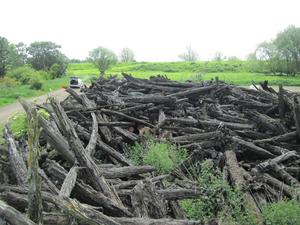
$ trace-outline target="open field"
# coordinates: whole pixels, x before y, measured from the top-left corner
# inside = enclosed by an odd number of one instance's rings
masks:
[[[119,64],[116,65],[106,72],[109,74],[121,74],[122,72],[129,73],[136,77],[143,78],[147,78],[151,76],[160,74],[162,75],[166,75],[171,79],[180,81],[184,81],[190,79],[197,81],[204,80],[209,80],[218,76],[220,80],[221,80],[238,85],[250,85],[252,81],[258,83],[259,81],[268,80],[271,85],[275,85],[282,84],[286,86],[300,86],[300,76],[291,77],[283,76],[276,76],[269,74],[263,74],[247,72],[247,66],[245,62],[211,62],[207,63],[201,62],[194,63],[186,62],[172,62],[170,63],[141,63]],[[97,76],[99,73],[97,69],[93,64],[87,63],[83,63],[79,64],[70,64],[68,70],[68,74],[83,77],[87,75],[92,76]]]

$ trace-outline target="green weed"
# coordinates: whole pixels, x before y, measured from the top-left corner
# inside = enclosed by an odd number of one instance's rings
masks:
[[[135,165],[150,165],[154,166],[159,174],[164,174],[169,172],[181,163],[187,156],[187,152],[183,149],[179,149],[175,146],[167,142],[160,142],[150,138],[149,137],[145,143],[138,143],[132,147],[130,149],[127,155]]]
[[[266,225],[300,225],[300,204],[298,200],[293,199],[291,200],[284,200],[277,202],[268,204],[263,208],[262,213],[265,220]]]
[[[247,210],[243,210],[242,206],[243,202],[242,194],[238,191],[232,188],[227,182],[223,180],[221,171],[219,169],[215,168],[211,160],[207,160],[202,163],[194,167],[191,172],[191,176],[196,180],[200,189],[205,191],[205,195],[202,196],[198,199],[194,199],[184,200],[180,202],[181,207],[183,208],[186,214],[190,219],[202,220],[208,220],[214,218],[218,218],[224,222],[224,224],[255,225],[255,221],[253,217]]]
[[[10,117],[8,122],[10,126],[11,130],[12,133],[15,138],[19,138],[25,135],[26,135],[27,131],[27,118],[25,113],[17,113]]]

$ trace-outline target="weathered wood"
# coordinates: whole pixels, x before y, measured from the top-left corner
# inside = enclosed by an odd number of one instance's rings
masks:
[[[294,119],[296,127],[298,139],[300,139],[300,98],[298,97],[294,97],[293,101],[293,105]]]
[[[89,202],[93,205],[102,207],[106,210],[111,214],[121,216],[131,216],[131,213],[124,207],[120,206],[110,199],[105,196],[100,192],[98,192],[88,185],[87,185],[83,182],[77,178],[73,191],[76,197],[77,198],[82,197],[79,199],[85,199],[87,203],[88,202]],[[67,175],[67,171],[57,163],[54,162],[50,160],[47,160],[46,168],[45,169],[47,173],[57,180],[62,184],[64,180],[65,180]]]
[[[96,190],[101,190],[104,194],[106,196],[113,199],[116,203],[122,205],[118,197],[111,189],[103,177],[101,172],[91,157],[84,149],[71,122],[62,108],[58,102],[54,98],[50,98],[51,104],[57,115],[59,120],[63,127],[65,136],[68,137],[68,142],[74,153],[79,165],[86,168],[85,172],[90,181],[93,185]]]
[[[29,202],[28,207],[28,215],[31,220],[38,224],[42,224],[43,219],[42,216],[43,209],[42,207],[41,186],[42,188],[41,182],[41,178],[39,172],[39,161],[40,153],[39,138],[40,132],[38,122],[37,111],[33,111],[32,118],[30,118],[28,130],[28,143],[29,147],[28,170],[28,184],[29,188],[28,195]]]
[[[61,188],[59,192],[59,196],[64,197],[70,197],[70,195],[76,183],[77,175],[77,173],[78,167],[72,167],[66,176],[64,180]]]
[[[8,126],[5,126],[4,131],[5,137],[8,145],[9,159],[12,170],[14,174],[19,185],[26,185],[27,183],[27,168],[25,163],[23,160],[23,158],[18,151],[16,146],[15,141],[9,130]]]
[[[243,195],[245,207],[249,209],[253,214],[255,217],[256,223],[259,224],[263,225],[264,221],[259,208],[257,207],[256,203],[251,194],[247,191],[245,191],[246,187],[246,183],[243,177],[242,171],[240,170],[235,153],[236,152],[230,151],[226,151],[225,153],[226,161],[226,165],[228,169],[231,179],[236,187],[244,193]]]
[[[68,161],[72,163],[74,163],[75,160],[74,153],[70,151],[70,148],[68,143],[58,129],[55,129],[52,124],[45,119],[41,116],[39,116],[39,123],[40,125],[43,129],[43,131],[46,135],[49,142],[52,146],[55,149]],[[29,102],[19,97],[19,101],[22,106],[27,114],[28,117],[31,118],[33,113],[37,111],[36,107]]]
[[[247,149],[253,152],[262,157],[270,158],[275,156],[274,155],[268,151],[262,148],[257,146],[250,142],[248,142],[236,137],[232,137],[232,140],[236,143],[237,143],[242,146],[247,147]]]
[[[134,187],[131,199],[133,205],[134,211],[134,215],[138,217],[161,218],[162,218],[167,214],[166,207],[164,203],[157,192],[154,186],[149,180],[144,180],[146,181],[141,181]]]
[[[8,222],[13,225],[37,225],[33,221],[29,219],[24,215],[20,212],[14,208],[8,205],[4,202],[1,199],[0,202],[0,218],[2,218],[6,220]]]

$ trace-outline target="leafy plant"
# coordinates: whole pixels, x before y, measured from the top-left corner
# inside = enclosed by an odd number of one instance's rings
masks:
[[[0,88],[10,88],[14,87],[18,85],[18,83],[15,79],[8,77],[2,77],[4,78],[0,78]]]
[[[27,121],[26,114],[24,113],[17,113],[15,114],[9,118],[9,122],[12,133],[15,136],[13,137],[19,138],[25,135],[26,135],[27,131]]]
[[[207,160],[202,163],[194,166],[191,172],[190,176],[196,180],[200,189],[205,191],[205,196],[203,195],[198,199],[184,200],[180,202],[181,207],[183,208],[188,218],[200,220],[208,220],[214,218],[220,218],[225,224],[254,225],[255,221],[252,216],[247,210],[242,210],[243,200],[242,196],[240,192],[232,188],[227,182],[223,180],[221,171],[214,167],[212,160]]]
[[[266,225],[299,225],[300,223],[300,202],[295,199],[291,199],[293,200],[285,200],[273,203],[268,204],[263,208],[262,213],[265,220]]]
[[[41,80],[37,78],[35,78],[31,80],[30,88],[33,89],[38,90],[42,89],[43,84]]]
[[[155,140],[149,137],[145,143],[139,143],[133,146],[128,152],[128,156],[135,165],[150,165],[154,166],[159,174],[163,174],[169,172],[182,162],[187,156],[187,152],[183,149],[179,149],[175,146],[167,142],[160,142]]]
[[[28,123],[26,113],[22,112],[18,112],[20,113],[16,113],[10,117],[8,122],[9,122],[12,133],[15,136],[13,137],[19,138],[23,136],[27,135],[28,125]],[[42,109],[38,110],[38,115],[42,116],[43,118],[48,119],[50,115],[49,114],[46,110]]]

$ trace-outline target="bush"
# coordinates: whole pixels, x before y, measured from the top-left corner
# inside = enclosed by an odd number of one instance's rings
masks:
[[[191,177],[196,180],[200,189],[205,191],[205,194],[198,199],[184,200],[180,202],[181,207],[183,208],[186,214],[190,219],[202,220],[208,220],[214,218],[219,218],[224,222],[221,224],[227,224],[234,225],[232,224],[243,225],[255,225],[255,221],[253,217],[247,210],[242,210],[243,202],[242,194],[238,191],[230,187],[230,186],[227,182],[223,180],[221,171],[214,167],[212,160],[207,160],[202,163],[197,165],[192,169],[191,173]]]
[[[61,77],[63,74],[64,76],[64,74],[66,70],[67,64],[62,63],[60,64],[57,63],[53,64],[50,68],[50,69],[49,73],[51,74],[51,78],[53,79]]]
[[[265,221],[266,225],[300,225],[300,203],[296,200],[292,199],[294,200],[290,200],[280,201],[275,203],[271,203],[264,207],[262,211]]]
[[[14,79],[18,81],[23,85],[27,85],[27,84],[31,85],[32,83],[36,83],[36,80],[46,80],[51,78],[51,75],[48,73],[44,71],[37,71],[32,68],[27,66],[24,66],[10,71],[7,75],[9,77]]]
[[[28,122],[27,119],[26,113],[22,112],[23,113],[16,113],[9,118],[8,122],[10,126],[12,133],[16,139],[27,135]],[[50,115],[49,114],[46,110],[42,109],[39,109],[37,114],[46,119],[48,119]]]
[[[160,142],[150,138],[143,144],[139,143],[133,146],[130,150],[127,155],[135,165],[150,165],[154,166],[159,174],[163,174],[169,172],[182,162],[187,156],[186,150],[177,148],[173,145],[168,142]]]
[[[0,78],[0,88],[9,88],[14,87],[18,85],[18,83],[15,79],[8,77],[2,77],[4,78]]]
[[[17,113],[15,114],[9,118],[9,122],[12,133],[13,134],[15,138],[19,138],[25,135],[26,135],[27,131],[27,121],[26,114],[24,113]]]
[[[31,80],[30,89],[33,89],[38,90],[42,89],[43,84],[42,83],[39,79],[33,79]]]

